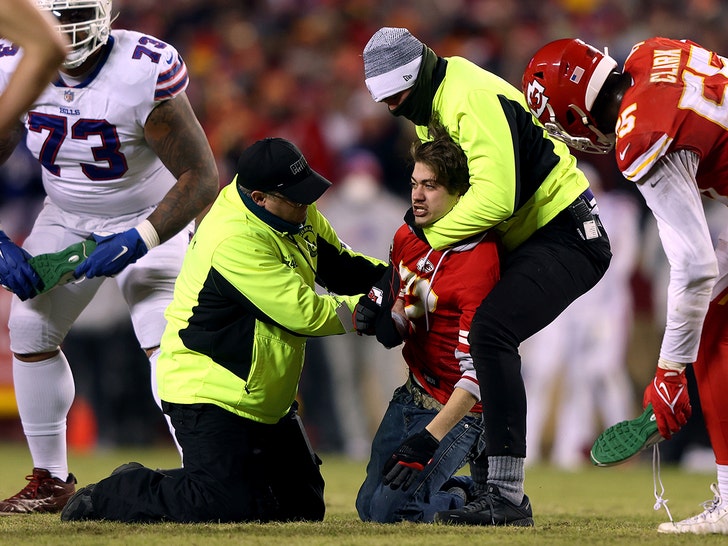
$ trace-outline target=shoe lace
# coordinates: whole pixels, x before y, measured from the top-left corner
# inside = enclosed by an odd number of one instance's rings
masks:
[[[32,499],[37,497],[37,491],[41,484],[41,478],[35,474],[27,475],[24,478],[30,482],[19,492],[6,500],[13,500]]]
[[[656,512],[663,506],[669,518],[670,522],[674,524],[674,521],[670,511],[667,505],[668,499],[664,499],[665,489],[661,479],[660,466],[660,458],[659,445],[657,442],[653,447],[652,467],[653,471],[653,491],[656,501],[653,508]],[[661,491],[658,494],[658,483]]]
[[[485,511],[487,508],[490,513],[493,513],[494,503],[494,496],[492,492],[487,492],[482,494],[472,501],[463,507],[463,510],[467,512],[478,512]]]
[[[714,495],[713,499],[705,501],[700,504],[703,506],[705,515],[712,513],[721,505],[722,501],[719,490],[718,489],[717,484],[714,483],[709,486]]]

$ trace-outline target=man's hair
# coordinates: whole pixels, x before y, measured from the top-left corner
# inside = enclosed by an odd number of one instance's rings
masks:
[[[425,164],[433,171],[437,183],[445,187],[450,195],[462,195],[467,191],[470,185],[467,158],[460,146],[453,141],[446,129],[439,121],[434,121],[428,127],[430,140],[423,142],[418,141],[413,143],[410,149],[410,154],[413,164],[419,162]]]

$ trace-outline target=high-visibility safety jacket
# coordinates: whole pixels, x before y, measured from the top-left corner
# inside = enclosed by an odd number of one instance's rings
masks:
[[[506,249],[514,249],[567,207],[588,187],[588,180],[576,166],[576,161],[565,144],[550,138],[528,109],[522,92],[501,78],[460,57],[449,57],[444,78],[435,93],[433,101],[433,112],[464,151],[468,159],[471,187],[448,214],[424,229],[429,245],[438,250],[491,228],[498,232]],[[417,126],[416,131],[421,140],[427,140],[427,127]]]
[[[341,243],[332,227],[313,205],[308,206],[306,222],[301,226],[294,226],[277,218],[240,193],[234,182],[223,189],[191,241],[175,286],[174,297],[165,314],[168,323],[162,339],[157,371],[159,393],[162,400],[180,404],[212,403],[242,417],[268,424],[275,423],[286,414],[295,398],[303,365],[307,337],[341,334],[353,330],[352,313],[359,298],[384,273],[384,262],[353,252]],[[315,282],[333,292],[344,296],[318,294],[314,288]]]

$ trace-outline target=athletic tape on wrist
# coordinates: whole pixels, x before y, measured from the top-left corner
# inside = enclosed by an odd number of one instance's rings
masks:
[[[660,357],[658,360],[658,367],[665,370],[674,371],[681,373],[685,370],[687,364],[683,363],[674,362]]]
[[[148,250],[152,249],[160,244],[160,239],[158,234],[156,230],[149,220],[145,219],[142,223],[139,224],[136,228],[141,238],[147,247]]]

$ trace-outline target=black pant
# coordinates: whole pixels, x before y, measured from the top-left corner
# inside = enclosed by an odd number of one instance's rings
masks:
[[[324,482],[319,469],[321,462],[311,449],[295,408],[275,425],[266,425],[246,419],[211,404],[197,404],[189,405],[164,403],[165,412],[169,414],[183,452],[184,468],[171,470],[131,469],[108,477],[96,484],[91,497],[95,513],[99,518],[128,522],[172,521],[177,522],[212,522],[323,520],[325,508],[323,496]]]
[[[477,309],[471,325],[470,338],[471,352],[480,386],[483,408],[487,455],[504,455],[526,457],[526,393],[521,371],[521,362],[518,350],[520,343],[549,324],[571,303],[594,286],[602,278],[611,258],[609,239],[595,216],[601,236],[586,240],[576,229],[583,219],[576,220],[569,209],[565,210],[518,247],[502,257],[501,278]]]

